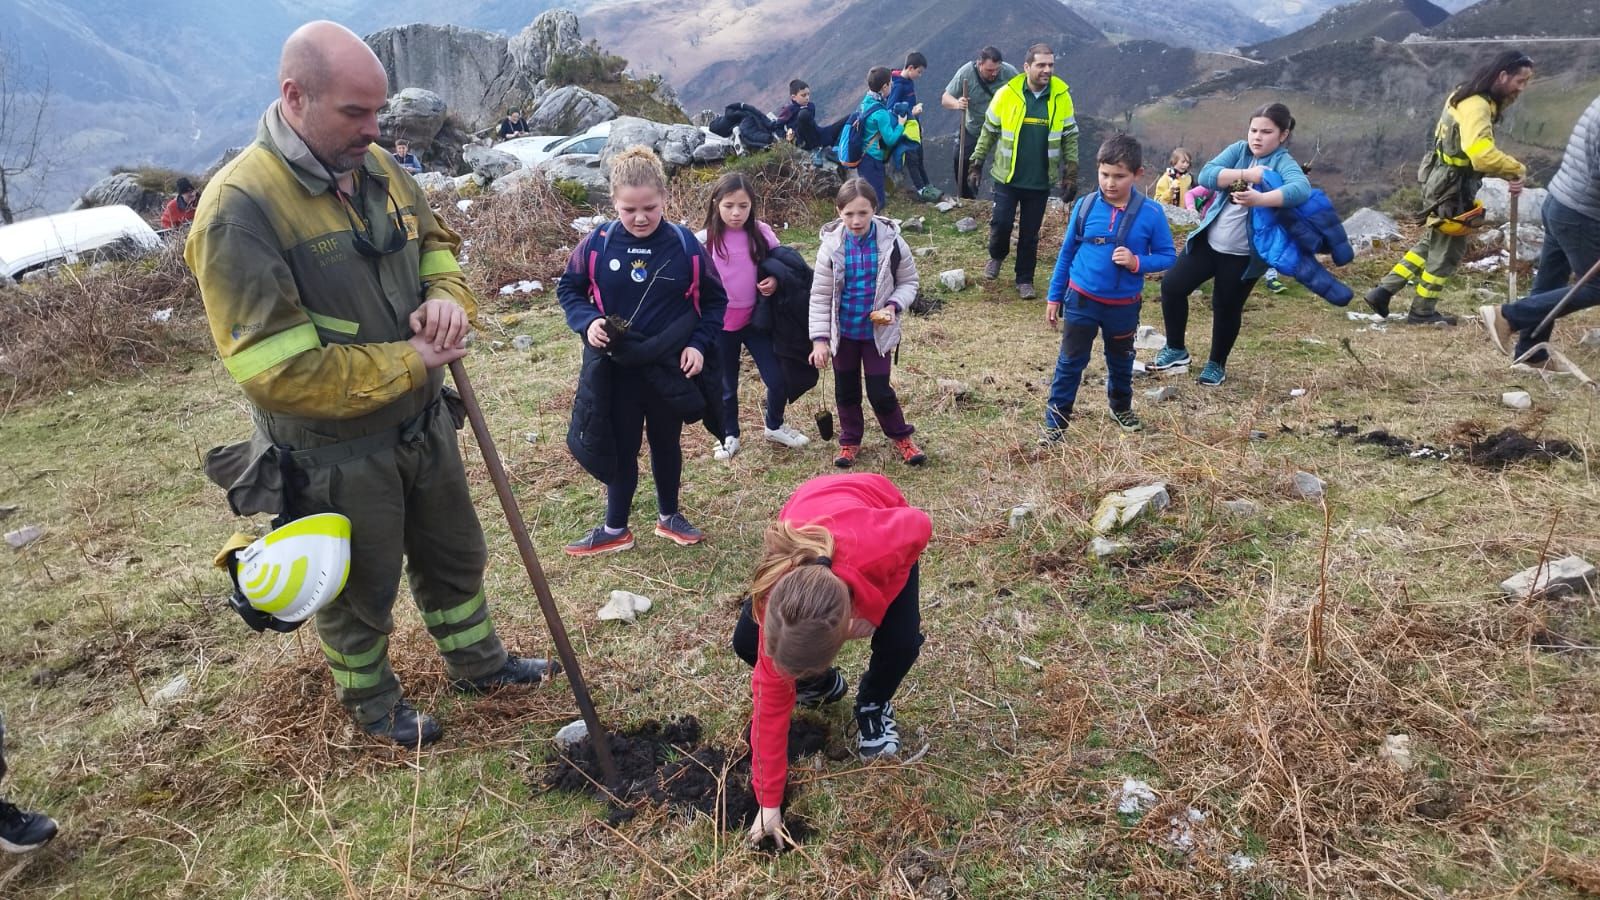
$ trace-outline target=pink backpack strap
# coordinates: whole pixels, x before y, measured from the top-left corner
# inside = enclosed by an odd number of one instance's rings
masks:
[[[599,234],[604,238],[607,233],[599,228],[587,238],[588,248],[588,275],[590,283],[590,296],[600,313],[605,314],[604,307],[597,280],[597,267],[599,251],[594,245],[594,234]]]

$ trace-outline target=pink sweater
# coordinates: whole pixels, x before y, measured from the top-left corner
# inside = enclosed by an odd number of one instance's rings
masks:
[[[728,304],[724,318],[724,330],[730,332],[742,330],[751,320],[757,297],[756,285],[759,280],[758,270],[750,254],[749,237],[743,229],[724,231],[722,248],[712,248],[707,237],[701,237],[712,257],[728,298]],[[765,223],[758,220],[757,226],[769,249],[778,246],[779,242],[773,230]]]

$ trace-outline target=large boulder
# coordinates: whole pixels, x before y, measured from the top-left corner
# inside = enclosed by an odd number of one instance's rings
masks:
[[[574,85],[568,85],[556,89],[544,95],[528,119],[529,131],[534,134],[564,135],[581,133],[591,127],[616,117],[619,109],[610,99]]]
[[[473,127],[484,127],[498,120],[507,106],[520,104],[538,78],[531,78],[511,61],[506,36],[449,25],[412,24],[383,29],[364,38],[386,69],[391,93],[412,86],[427,88]]]
[[[705,141],[704,133],[696,126],[675,124],[667,126],[657,151],[667,166],[676,168],[691,165],[694,160],[694,153]]]
[[[1508,183],[1500,178],[1485,178],[1476,198],[1485,206],[1485,219],[1494,224],[1509,222],[1510,198]],[[1528,188],[1523,190],[1518,199],[1518,211],[1519,223],[1540,224],[1542,220],[1542,209],[1549,192],[1541,188]]]
[[[1193,227],[1200,225],[1200,218],[1194,211],[1178,206],[1166,204],[1161,205],[1170,226]]]
[[[1362,207],[1348,217],[1343,224],[1351,246],[1358,253],[1369,250],[1375,246],[1402,238],[1397,222],[1392,218],[1374,209]]]
[[[508,41],[507,52],[511,61],[526,77],[536,81],[544,78],[552,62],[559,57],[591,52],[583,42],[578,17],[574,12],[566,9],[553,9],[540,14],[532,23]],[[558,134],[564,132],[544,132]]]
[[[497,194],[505,194],[516,190],[526,182],[543,180],[543,175],[535,169],[522,168],[494,179],[490,186],[490,191]]]
[[[145,188],[134,173],[125,172],[106,176],[87,190],[73,208],[78,209],[123,205],[142,213],[152,212],[160,208],[164,198],[159,194]]]
[[[464,162],[471,170],[473,174],[491,182],[518,170],[522,167],[520,162],[514,155],[493,148],[475,144],[467,147],[463,154]]]
[[[558,157],[540,164],[537,168],[552,183],[563,181],[576,182],[584,187],[590,205],[598,207],[604,205],[609,197],[609,185],[606,172],[601,163],[601,157],[596,155],[571,154]]]
[[[615,155],[632,146],[640,145],[657,149],[666,136],[668,126],[638,117],[624,116],[613,120],[607,142],[600,155],[602,164],[609,169],[610,161]]]
[[[443,173],[426,171],[414,176],[417,183],[426,191],[442,191],[454,187],[454,179]]]
[[[381,135],[391,140],[403,139],[409,141],[414,152],[421,156],[431,150],[433,142],[444,124],[447,110],[445,102],[438,94],[422,88],[408,87],[389,99],[387,108],[377,116]]]

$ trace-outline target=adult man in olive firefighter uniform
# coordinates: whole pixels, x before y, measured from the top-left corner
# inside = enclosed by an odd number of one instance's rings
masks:
[[[1048,45],[1038,44],[1027,49],[1022,72],[996,92],[987,109],[984,125],[969,160],[974,173],[993,149],[994,207],[990,225],[985,278],[995,280],[1009,251],[1014,222],[1020,219],[1014,272],[1020,298],[1027,300],[1036,297],[1034,285],[1040,232],[1051,188],[1059,184],[1061,199],[1069,205],[1076,196],[1078,172],[1078,132],[1071,95],[1065,82],[1054,74],[1055,57]]]
[[[284,45],[280,73],[281,95],[261,120],[255,142],[218,173],[203,196],[186,247],[222,361],[251,403],[256,433],[250,442],[213,451],[206,467],[239,513],[278,512],[281,520],[331,511],[350,520],[350,564],[343,592],[316,612],[315,624],[343,705],[366,731],[410,747],[432,742],[442,731],[437,721],[406,703],[386,653],[403,557],[413,597],[459,691],[484,691],[508,684],[533,684],[552,673],[548,662],[509,655],[493,629],[482,588],[487,549],[470,498],[451,413],[441,399],[444,366],[462,356],[474,302],[455,257],[461,239],[434,217],[419,186],[377,144],[376,114],[386,103],[387,75],[372,51],[355,34],[332,22],[313,22],[298,29]]]
[[[1458,317],[1436,310],[1448,277],[1455,272],[1467,248],[1471,230],[1483,223],[1483,207],[1475,198],[1485,176],[1507,179],[1513,204],[1518,201],[1526,166],[1494,145],[1494,126],[1533,78],[1533,61],[1518,51],[1506,51],[1497,56],[1451,93],[1436,126],[1433,147],[1424,157],[1419,168],[1427,228],[1416,246],[1364,297],[1369,306],[1380,315],[1388,316],[1391,298],[1409,283],[1415,283],[1415,295],[1405,321],[1417,325],[1455,325]]]

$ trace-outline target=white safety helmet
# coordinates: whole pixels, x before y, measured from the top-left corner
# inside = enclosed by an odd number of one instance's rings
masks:
[[[253,609],[285,622],[297,623],[306,620],[342,592],[349,572],[351,522],[346,516],[335,513],[323,513],[297,519],[252,542],[237,553],[234,574],[238,589]]]

